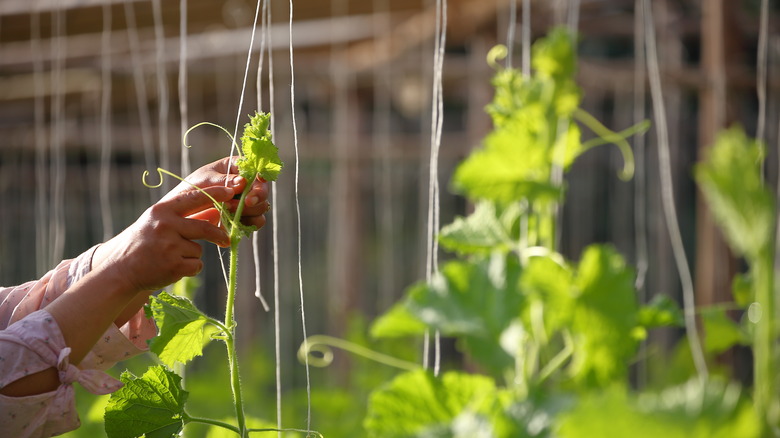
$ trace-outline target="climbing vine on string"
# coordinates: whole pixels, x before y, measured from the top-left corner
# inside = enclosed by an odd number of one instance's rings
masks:
[[[276,432],[278,428],[249,428],[245,414],[236,353],[234,307],[236,291],[238,248],[242,239],[253,232],[256,228],[240,223],[245,199],[252,186],[249,182],[240,197],[236,211],[232,213],[218,203],[214,203],[230,238],[230,255],[228,289],[225,318],[221,321],[204,314],[187,298],[163,292],[153,298],[147,309],[148,316],[153,317],[159,329],[159,335],[150,341],[150,350],[158,356],[162,364],[151,368],[140,377],[125,371],[121,378],[125,386],[111,396],[105,412],[105,428],[109,438],[140,437],[174,437],[189,423],[204,423],[230,430],[245,438],[251,433]],[[185,364],[202,354],[203,347],[212,340],[224,342],[227,352],[227,363],[230,373],[230,385],[236,412],[235,425],[219,420],[193,416],[184,409],[189,393],[181,387],[181,378],[171,370],[176,363]],[[241,140],[241,153],[237,161],[240,175],[250,182],[259,177],[269,181],[276,180],[283,167],[269,130],[270,114],[256,113],[245,126]],[[180,178],[163,169],[158,169],[160,176],[169,175]],[[307,432],[311,436],[319,436],[313,432]],[[306,432],[295,429],[284,430]]]

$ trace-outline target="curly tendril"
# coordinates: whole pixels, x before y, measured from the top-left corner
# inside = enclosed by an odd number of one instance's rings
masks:
[[[499,64],[499,62],[507,57],[509,52],[507,46],[499,44],[490,49],[487,55],[487,62],[490,66],[496,70],[502,70],[504,67]]]
[[[224,132],[228,137],[231,141],[232,144],[236,146],[236,150],[238,150],[240,156],[241,155],[241,151],[237,144],[233,135],[222,126],[211,122],[201,122],[192,126],[183,134],[182,141],[183,145],[188,148],[192,146],[187,144],[187,137],[191,131],[195,130],[194,129],[204,125],[210,126],[218,128]]]
[[[650,127],[650,122],[646,120],[638,123],[620,132],[615,132],[606,127],[588,112],[581,109],[576,109],[573,115],[575,119],[585,125],[599,137],[589,141],[583,144],[583,152],[593,147],[605,144],[614,144],[619,148],[624,159],[624,165],[623,169],[620,173],[620,178],[624,180],[630,180],[633,176],[635,167],[633,153],[630,145],[626,139],[631,136],[645,133]]]
[[[315,335],[308,338],[301,346],[298,351],[298,359],[302,362],[308,359],[310,365],[318,367],[325,367],[331,364],[334,356],[331,348],[337,348],[391,367],[411,371],[421,369],[420,365],[377,352],[357,344],[341,339],[325,335]],[[312,353],[320,353],[322,356],[313,355]]]
[[[180,176],[161,168],[156,168],[159,180],[158,184],[148,184],[147,179],[150,174],[149,170],[145,170],[142,176],[142,183],[149,188],[158,188],[162,186],[165,174],[185,183],[186,183],[205,195],[211,200],[215,208],[219,211],[221,215],[225,215],[229,213],[218,200],[215,199],[207,192],[197,185],[191,183]]]

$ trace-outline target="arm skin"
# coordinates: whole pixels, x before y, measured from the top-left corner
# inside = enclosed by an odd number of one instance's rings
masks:
[[[91,272],[69,288],[67,292],[45,308],[58,323],[66,343],[71,349],[70,362],[78,365],[112,323],[122,325],[147,301],[151,292],[175,282],[185,276],[195,276],[202,268],[202,247],[194,240],[205,240],[221,246],[229,246],[229,239],[224,230],[217,225],[219,216],[206,195],[185,184],[177,186],[160,201],[152,206],[133,224],[121,233],[99,247],[94,256]],[[227,160],[221,160],[197,170],[191,176],[191,182],[201,187],[219,202],[227,202],[230,208],[235,208],[234,195],[243,191],[246,183],[241,177],[225,186],[226,179],[233,181],[235,175],[220,173],[227,168]],[[60,385],[58,373],[54,367],[19,379],[1,389],[0,394],[18,397],[53,391]],[[260,227],[266,222],[262,214],[268,209],[266,184],[259,180],[254,182],[251,194],[255,198],[251,206],[248,201],[242,221]]]

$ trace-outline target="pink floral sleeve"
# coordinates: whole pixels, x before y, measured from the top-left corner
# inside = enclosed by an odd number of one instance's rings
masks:
[[[156,335],[156,327],[140,310],[121,328],[111,327],[77,367],[68,363],[70,349],[66,346],[58,325],[44,308],[90,271],[94,247],[75,259],[64,261],[39,280],[11,288],[0,288],[0,388],[26,375],[54,367],[59,370],[61,385],[56,391],[25,397],[8,397],[0,394],[0,430],[3,436],[21,437],[45,437],[57,435],[78,428],[79,420],[75,407],[72,383],[77,381],[94,394],[106,394],[121,388],[121,383],[102,372],[117,362],[146,351],[146,341]]]

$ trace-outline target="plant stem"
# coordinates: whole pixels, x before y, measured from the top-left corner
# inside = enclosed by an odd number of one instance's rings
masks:
[[[185,419],[185,423],[199,423],[212,425],[224,428],[232,431],[236,433],[240,433],[238,428],[234,426],[224,422],[208,418],[194,417],[187,416]]]
[[[777,424],[779,407],[776,392],[775,367],[773,353],[775,325],[775,302],[773,294],[774,275],[773,270],[773,258],[770,251],[766,251],[754,265],[755,273],[755,294],[759,312],[754,341],[754,392],[755,407],[760,419],[763,432],[768,436],[773,427]]]
[[[225,313],[225,324],[229,330],[226,334],[225,341],[230,371],[230,382],[234,401],[239,434],[243,438],[248,436],[245,417],[235,342],[235,330],[234,307],[237,284],[237,268],[239,244],[241,240],[241,232],[238,225],[243,209],[245,199],[251,188],[251,184],[248,180],[247,185],[240,198],[237,209],[230,224],[230,239],[231,243],[230,250],[229,280]]]

